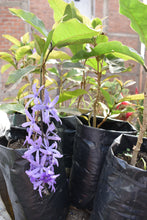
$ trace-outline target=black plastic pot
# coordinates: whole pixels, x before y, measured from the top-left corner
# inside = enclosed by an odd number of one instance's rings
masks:
[[[9,115],[9,119],[11,123],[11,126],[15,127],[13,126],[17,127],[21,127],[22,123],[26,122],[26,115],[19,113],[15,112],[17,113],[11,114]]]
[[[82,123],[87,123],[84,118],[80,118],[81,121],[78,122],[77,129],[75,137],[74,149],[73,158],[73,163],[71,171],[70,182],[70,199],[72,204],[78,208],[88,209],[92,209],[93,205],[93,200],[95,195],[97,184],[99,177],[105,158],[107,152],[114,139],[123,133],[132,133],[136,134],[135,128],[127,122],[124,122],[119,120],[115,120],[109,119],[103,124],[101,128],[96,128],[85,125]],[[103,118],[98,116],[97,121],[97,125],[101,122]]]
[[[45,195],[41,198],[38,192],[33,190],[33,187],[28,177],[25,173],[25,170],[28,169],[29,165],[28,161],[22,158],[22,156],[26,149],[12,149],[7,147],[7,140],[4,138],[0,140],[1,145],[0,146],[0,167],[6,183],[7,189],[12,206],[14,215],[16,220],[50,220],[57,219],[62,220],[66,219],[67,214],[69,205],[68,194],[68,190],[66,177],[64,163],[62,157],[59,162],[59,167],[55,170],[61,175],[57,179],[56,188],[56,192],[49,195]],[[11,136],[15,140],[19,139],[24,137],[26,133],[25,129],[15,128],[11,127]]]
[[[14,220],[14,215],[11,202],[9,198],[9,196],[7,190],[6,184],[2,173],[0,168],[0,192],[1,198],[4,204],[6,209],[10,216],[12,220]]]
[[[63,154],[65,166],[67,168],[71,168],[72,164],[73,148],[74,143],[74,139],[76,131],[77,120],[76,116],[69,116],[65,117],[61,117],[62,124],[57,126],[58,134],[61,138],[61,140],[60,144]]]
[[[118,153],[122,153],[128,148],[132,149],[134,145],[135,145],[137,141],[137,137],[130,135],[122,135],[115,139],[108,152],[103,169],[101,173],[100,179],[98,184],[97,191],[94,203],[94,207],[92,213],[91,220],[135,220],[147,220],[147,210],[146,206],[147,198],[147,171],[141,169],[130,165],[124,160],[120,159],[116,156]],[[142,152],[147,152],[147,139],[144,139],[141,149]]]

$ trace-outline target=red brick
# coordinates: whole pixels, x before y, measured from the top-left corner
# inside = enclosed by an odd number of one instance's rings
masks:
[[[95,17],[98,17],[102,19],[104,17],[103,12],[103,0],[96,0],[95,3]]]
[[[119,0],[109,0],[108,3],[108,32],[123,33],[127,33],[132,34],[136,33],[131,29],[130,25],[130,22],[128,18],[127,18],[123,15],[119,14]]]
[[[36,5],[36,0],[31,0],[30,5],[30,11],[36,15],[43,21],[45,25],[48,30],[52,28],[52,26],[54,23],[53,16],[53,12],[51,8],[50,9],[49,4],[47,0],[37,0],[37,4]]]

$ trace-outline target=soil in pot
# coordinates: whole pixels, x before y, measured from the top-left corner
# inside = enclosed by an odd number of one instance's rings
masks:
[[[90,213],[84,210],[78,209],[76,207],[70,206],[67,218],[65,219],[68,220],[90,220]]]
[[[146,170],[147,162],[147,153],[145,152],[138,152],[137,161],[135,166],[141,169]],[[125,151],[121,154],[117,154],[116,156],[121,159],[124,160],[129,164],[131,164],[132,153],[132,149],[131,151],[128,147],[126,151]]]

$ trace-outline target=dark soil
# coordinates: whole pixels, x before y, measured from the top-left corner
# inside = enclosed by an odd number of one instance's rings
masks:
[[[27,148],[26,144],[25,146],[24,143],[25,140],[21,139],[16,140],[18,141],[10,140],[9,141],[7,145],[7,147],[14,149]]]
[[[147,167],[147,153],[145,152],[138,152],[138,156],[136,166],[137,167],[142,169],[145,170],[145,166],[144,165],[146,164]],[[131,150],[127,151],[129,150],[126,151],[122,153],[124,154],[117,154],[116,156],[119,158],[125,160],[129,165],[131,162],[131,158],[132,152]],[[143,161],[145,161],[145,164],[144,163]]]
[[[67,220],[89,220],[90,218],[90,213],[84,210],[76,209],[75,207],[71,206],[69,210],[68,215],[66,219]]]

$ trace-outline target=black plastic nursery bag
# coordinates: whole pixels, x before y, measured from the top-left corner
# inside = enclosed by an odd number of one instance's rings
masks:
[[[94,203],[94,207],[92,213],[91,220],[146,220],[147,218],[147,171],[130,165],[125,161],[114,155],[124,152],[128,148],[132,149],[134,145],[135,145],[137,141],[137,137],[129,135],[122,135],[116,139],[111,146],[108,152],[105,162],[104,166],[101,173],[100,178],[98,185]],[[147,153],[147,139],[144,139],[142,146],[141,151]]]
[[[114,139],[122,133],[137,133],[133,126],[131,126],[128,122],[124,122],[119,120],[115,120],[109,119],[103,124],[101,128],[95,128],[82,124],[86,122],[83,118],[79,118],[84,122],[79,121],[77,127],[74,146],[73,162],[70,179],[70,197],[72,204],[78,208],[92,209],[93,204],[93,200],[95,195],[97,184],[99,177],[105,158],[107,152]],[[103,117],[97,117],[97,125],[102,121]]]
[[[56,189],[56,193],[50,193],[49,195],[45,195],[41,198],[38,191],[33,191],[33,186],[28,177],[25,173],[25,170],[29,168],[29,164],[27,160],[23,159],[22,156],[26,149],[13,149],[5,147],[7,143],[5,139],[0,141],[1,145],[0,146],[0,167],[4,177],[7,187],[7,189],[11,202],[15,218],[15,220],[50,220],[57,219],[62,220],[66,219],[66,217],[68,210],[69,203],[68,198],[68,194],[66,177],[64,165],[63,158],[60,159],[59,164],[60,164],[56,171],[61,175],[57,178]],[[19,138],[24,133],[24,129],[20,129],[16,128],[11,128],[11,135],[16,141],[16,137]]]
[[[65,166],[67,168],[71,168],[72,164],[73,147],[74,143],[74,139],[76,131],[76,128],[77,120],[76,116],[68,116],[66,117],[61,117],[62,124],[58,124],[57,129],[59,137],[60,135],[61,140],[60,144],[63,154]]]
[[[26,122],[26,115],[24,114],[19,113],[15,112],[17,113],[7,115],[9,116],[9,118],[11,125],[11,126],[15,127],[13,126],[18,127],[23,127],[21,126],[22,124],[22,123]]]

